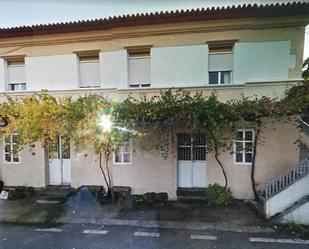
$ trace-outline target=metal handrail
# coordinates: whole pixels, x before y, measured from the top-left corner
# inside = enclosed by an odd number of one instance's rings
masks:
[[[302,126],[303,124],[302,128],[303,132],[307,135],[309,136],[309,124],[302,120],[301,119]]]
[[[267,199],[273,196],[287,187],[309,172],[309,160],[301,160],[297,165],[297,166],[292,169],[289,170],[271,181],[270,183],[266,184],[265,191],[265,198]]]

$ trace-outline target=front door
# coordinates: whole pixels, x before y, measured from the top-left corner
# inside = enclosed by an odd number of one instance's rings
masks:
[[[178,151],[177,155],[178,159],[178,187],[183,188],[206,187],[206,140],[205,135],[201,134],[178,134],[177,141]]]
[[[55,142],[49,146],[49,184],[52,185],[70,185],[71,179],[71,172],[70,149],[70,142],[68,138],[63,136],[58,136]]]

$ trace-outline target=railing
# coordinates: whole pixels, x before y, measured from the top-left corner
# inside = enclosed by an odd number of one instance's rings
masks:
[[[305,134],[309,136],[309,124],[302,120],[301,121],[302,126],[301,124],[301,126],[302,130]]]
[[[273,196],[287,187],[309,172],[309,160],[303,160],[298,163],[296,167],[286,172],[272,181],[266,185],[265,191],[265,195],[266,199],[267,199]]]

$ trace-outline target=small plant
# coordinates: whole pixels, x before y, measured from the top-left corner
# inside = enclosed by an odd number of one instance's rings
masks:
[[[17,186],[15,189],[9,190],[9,199],[12,200],[22,199],[27,198],[31,198],[35,196],[36,195],[36,191],[31,187]]]
[[[144,205],[144,198],[143,200],[142,195],[133,195],[133,206],[135,207],[139,207]]]
[[[287,234],[300,237],[301,238],[308,238],[309,234],[309,227],[302,225],[292,223],[289,223],[285,224],[277,224],[272,227],[278,232],[283,234]]]
[[[229,204],[231,202],[232,198],[232,194],[229,188],[225,188],[216,183],[212,185],[209,185],[205,190],[205,196],[206,204],[209,206],[217,207],[218,206],[225,206]]]

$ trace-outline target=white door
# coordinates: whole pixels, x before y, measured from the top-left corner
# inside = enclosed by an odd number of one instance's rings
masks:
[[[54,144],[50,145],[49,150],[49,184],[52,185],[70,185],[71,179],[71,171],[70,148],[70,142],[68,138],[66,137],[58,136]]]
[[[178,148],[178,154],[177,152],[178,162],[178,187],[184,188],[201,187],[206,187],[206,140],[205,135],[201,134],[196,134],[192,135],[188,134],[178,134],[177,144]]]

